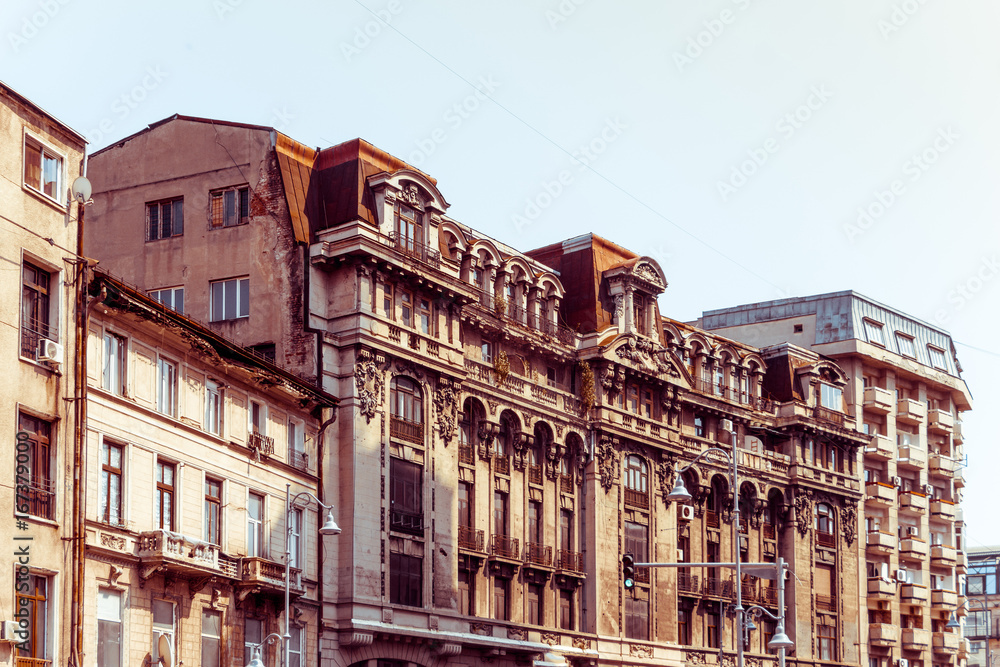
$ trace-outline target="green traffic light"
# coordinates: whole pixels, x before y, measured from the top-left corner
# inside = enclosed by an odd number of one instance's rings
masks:
[[[632,589],[635,585],[635,573],[634,558],[632,554],[625,554],[622,558],[622,564],[623,584],[625,589]]]

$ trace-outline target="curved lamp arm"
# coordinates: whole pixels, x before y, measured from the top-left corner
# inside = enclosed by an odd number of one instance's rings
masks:
[[[328,510],[327,516],[323,526],[319,530],[320,535],[337,535],[341,533],[341,529],[336,522],[333,515],[333,504],[328,505],[319,500],[319,498],[309,491],[302,491],[298,493],[287,502],[286,519],[287,532],[290,537],[292,529],[290,519],[290,515],[294,509],[303,509],[295,505],[301,497],[306,497],[314,501],[322,508]],[[304,507],[308,507],[308,503]]]
[[[687,465],[677,471],[673,490],[666,497],[667,501],[689,502],[692,497],[685,487],[683,479],[683,473],[687,471],[699,461],[710,454],[720,454],[725,458],[728,464],[732,467],[733,461],[732,455],[728,452],[718,447],[713,447],[702,452],[693,460]]]
[[[281,644],[284,640],[283,635],[276,633],[271,633],[263,639],[260,643],[253,645],[251,652],[251,659],[247,666],[248,667],[264,667],[264,664],[261,659],[261,650],[264,645],[276,640]]]

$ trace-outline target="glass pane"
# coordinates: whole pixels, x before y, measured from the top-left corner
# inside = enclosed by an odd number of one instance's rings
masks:
[[[177,289],[173,291],[173,304],[172,306],[177,312],[182,313],[184,312],[184,289]]]
[[[220,282],[212,283],[212,313],[211,317],[212,321],[220,321],[225,319],[224,298],[224,283]]]
[[[183,203],[181,199],[172,203],[173,211],[173,235],[183,235]]]
[[[235,191],[228,191],[224,193],[224,222],[225,226],[231,226],[236,224],[236,206]]]
[[[239,317],[249,317],[249,279],[243,279],[239,281]]]
[[[25,147],[24,181],[28,185],[36,189],[41,189],[41,175],[40,171],[41,159],[41,152],[40,148],[29,143]]]
[[[161,600],[154,600],[152,604],[153,622],[155,628],[157,626],[167,628],[172,628],[173,624],[173,604],[167,601]]]
[[[59,199],[58,188],[60,165],[60,160],[45,154],[43,164],[43,180],[43,190],[45,194],[55,199]]]
[[[99,620],[98,625],[98,631],[97,664],[103,667],[121,667],[121,621],[111,621]]]
[[[223,319],[234,319],[237,315],[237,291],[235,281],[227,281],[224,285],[224,314]]]
[[[152,204],[147,207],[149,221],[148,240],[155,240],[159,238],[159,206],[156,204]]]
[[[161,238],[166,238],[172,236],[172,206],[168,203],[164,203],[157,206],[161,207]]]

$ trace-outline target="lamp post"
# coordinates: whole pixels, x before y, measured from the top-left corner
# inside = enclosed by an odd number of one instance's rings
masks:
[[[951,612],[949,620],[945,627],[948,629],[961,629],[961,624],[957,621],[956,612],[974,602],[982,605],[983,610],[986,615],[986,659],[985,663],[986,667],[992,667],[992,653],[990,644],[991,634],[992,620],[989,607],[986,586],[986,578],[984,575],[983,582],[983,600],[972,598],[967,599],[955,612]]]
[[[682,475],[700,460],[710,454],[721,454],[730,464],[730,476],[733,496],[734,516],[732,523],[732,535],[736,584],[736,602],[734,606],[737,653],[737,667],[744,667],[744,639],[749,625],[754,627],[750,619],[749,624],[745,618],[746,609],[742,606],[742,572],[740,552],[738,543],[740,519],[738,475],[737,431],[731,420],[722,420],[722,427],[731,432],[731,453],[717,447],[713,447],[702,452],[686,466],[677,472],[674,488],[667,496],[667,501],[689,502],[692,497],[685,487]],[[779,614],[776,616],[764,609],[755,605],[751,607],[757,617],[764,613],[778,622],[776,634],[768,644],[768,648],[779,650],[779,660],[784,663],[785,649],[795,647],[784,631],[784,607],[783,590],[785,563],[780,557],[775,567],[779,594]]]
[[[263,663],[260,658],[260,648],[273,638],[277,638],[282,642],[283,650],[283,667],[288,667],[290,659],[290,563],[292,526],[291,522],[293,510],[301,508],[294,506],[302,496],[314,501],[322,508],[328,510],[326,520],[318,532],[323,536],[340,534],[341,530],[334,519],[332,510],[333,506],[325,504],[309,491],[302,491],[291,498],[290,491],[290,484],[286,484],[285,549],[285,572],[284,635],[273,633],[264,639],[264,641],[254,647],[251,660],[247,667],[264,667]]]

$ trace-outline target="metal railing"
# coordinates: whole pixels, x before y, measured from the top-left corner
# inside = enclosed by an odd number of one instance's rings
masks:
[[[55,504],[54,500],[55,494],[55,481],[32,479],[27,485],[18,489],[16,504],[19,509],[26,506],[29,515],[50,520],[55,520],[54,514]]]
[[[274,438],[271,436],[266,436],[254,430],[250,433],[248,440],[248,447],[253,451],[260,455],[266,456],[270,456],[274,454]]]
[[[458,538],[459,548],[479,552],[484,552],[484,531],[467,526],[458,526]]]
[[[820,406],[816,406],[814,409],[814,416],[815,418],[834,423],[839,426],[844,426],[845,414],[841,412]]]
[[[475,456],[473,447],[470,445],[460,445],[458,448],[458,458],[460,463],[468,465],[475,465]]]
[[[512,559],[518,559],[519,551],[519,542],[518,538],[497,534],[493,534],[491,540],[491,554],[502,557]]]
[[[817,530],[816,535],[817,539],[817,543],[823,546],[832,547],[836,546],[836,535],[832,533],[825,532]]]
[[[835,597],[816,594],[814,597],[815,599],[814,605],[816,609],[824,611],[835,612],[837,606]]]
[[[47,323],[32,318],[21,324],[21,356],[34,360],[38,360],[38,349],[40,340],[45,339],[56,341],[56,327]]]
[[[440,261],[441,257],[440,252],[422,243],[406,237],[394,231],[388,235],[389,245],[398,251],[407,256],[411,257],[436,268],[440,267]]]
[[[423,444],[423,423],[409,421],[404,418],[396,416],[390,416],[390,436],[396,438],[419,444]]]
[[[572,344],[576,336],[576,332],[569,328],[538,316],[523,308],[504,299],[503,307],[500,313],[497,313],[499,301],[495,295],[480,290],[478,304],[495,316],[501,316],[525,327],[555,338],[565,344]]]
[[[571,494],[574,490],[574,477],[570,474],[559,474],[559,483],[560,491],[564,493]]]
[[[582,553],[560,549],[557,553],[557,567],[561,570],[575,572],[584,572],[584,562]]]
[[[528,465],[528,479],[529,483],[537,485],[542,485],[543,481],[542,465]]]
[[[624,498],[626,506],[636,507],[643,509],[649,509],[649,496],[648,492],[638,491],[626,488]]]
[[[763,534],[763,538],[771,540],[775,540],[776,538],[775,528],[773,524],[765,522],[762,528]]]
[[[508,475],[510,474],[510,460],[507,456],[499,455],[494,455],[493,459],[494,467],[494,472],[499,474]]]
[[[422,535],[424,530],[423,519],[422,513],[392,509],[390,512],[390,528],[398,532],[402,532],[417,535]]]
[[[524,558],[525,562],[548,567],[552,565],[552,547],[537,543],[527,542],[525,546],[525,551]]]
[[[699,583],[699,577],[698,575],[685,572],[678,572],[678,591],[683,592],[696,594],[700,592]]]
[[[720,519],[718,513],[711,511],[705,511],[706,525],[709,527],[716,528],[720,527]]]

